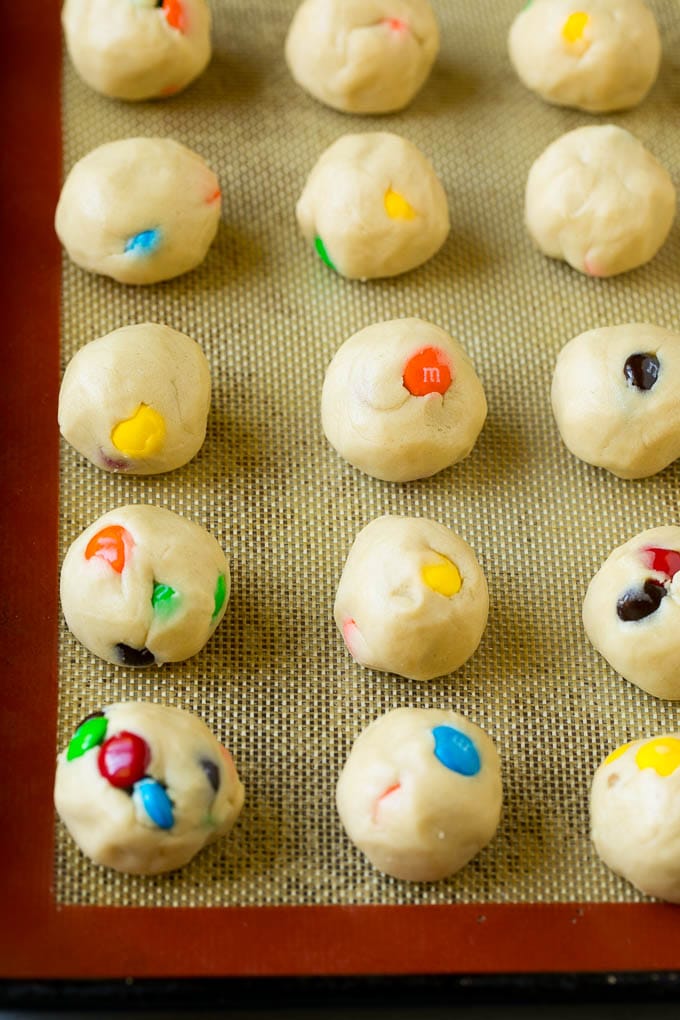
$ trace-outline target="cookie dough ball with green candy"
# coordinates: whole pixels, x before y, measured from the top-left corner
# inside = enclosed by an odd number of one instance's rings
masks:
[[[491,738],[479,727],[454,711],[438,709],[398,708],[381,716],[359,734],[340,775],[336,792],[337,809],[348,836],[378,870],[407,881],[435,881],[456,873],[495,837],[503,804],[500,759]]]
[[[69,629],[80,642],[94,654],[118,666],[141,667],[185,660],[197,654],[208,641],[223,617],[229,595],[230,581],[228,561],[218,542],[202,526],[167,509],[148,505],[131,505],[109,511],[88,527],[69,547],[62,566],[60,591],[62,608]]]
[[[79,848],[96,863],[129,874],[157,874],[182,867],[202,848],[227,834],[235,823],[244,801],[244,790],[232,758],[200,718],[177,708],[142,702],[117,703],[89,714],[80,724],[65,750],[58,757],[54,794],[56,810]]]
[[[304,0],[297,10],[287,35],[285,53],[291,74],[298,84],[318,100],[340,111],[361,114],[377,114],[398,111],[408,104],[427,79],[439,48],[439,32],[437,22],[428,0]]]
[[[654,13],[640,0],[530,0],[516,16],[509,33],[509,51],[513,67],[524,85],[550,103],[600,113],[630,108],[641,102],[656,80],[661,59],[661,40]]]
[[[170,471],[183,465],[193,458],[204,442],[211,394],[210,370],[206,358],[198,344],[186,335],[165,325],[154,323],[141,323],[120,328],[83,346],[69,362],[60,388],[58,420],[63,436],[72,446],[96,465],[106,470],[134,474],[151,474]]]
[[[78,73],[90,87],[107,96],[124,100],[141,100],[166,97],[181,91],[203,72],[211,57],[211,24],[210,9],[206,0],[66,0],[62,9],[62,23],[70,57]]]

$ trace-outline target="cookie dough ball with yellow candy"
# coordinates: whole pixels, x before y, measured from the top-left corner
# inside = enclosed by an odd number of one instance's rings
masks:
[[[454,711],[438,709],[398,708],[377,719],[361,732],[352,748],[337,784],[336,799],[340,819],[350,839],[380,871],[406,881],[434,881],[456,873],[494,838],[500,819],[502,796],[500,760],[491,738],[479,727]]]
[[[357,536],[347,558],[337,590],[334,611],[335,620],[351,656],[364,667],[392,673],[411,679],[425,681],[453,672],[466,662],[477,649],[487,622],[489,601],[486,579],[473,551],[466,542],[445,526],[426,518],[383,516],[371,522]]]
[[[671,229],[676,209],[676,193],[670,174],[631,133],[615,125],[595,125],[576,129],[560,137],[541,154],[530,169],[525,194],[525,217],[528,230],[537,247],[549,257],[563,260],[582,273],[596,277],[607,277],[631,270],[649,261],[663,245]]]
[[[439,327],[420,319],[408,318],[374,324],[353,335],[339,349],[326,372],[321,401],[323,429],[329,441],[342,457],[366,473],[381,479],[400,482],[427,477],[468,456],[485,422],[487,407],[484,391],[472,364],[460,344]]]
[[[91,462],[106,470],[136,474],[151,474],[174,470],[192,459],[203,443],[210,404],[210,372],[206,358],[198,344],[186,335],[162,324],[145,323],[124,327],[87,344],[79,350],[67,366],[59,396],[59,425],[64,438]]]
[[[655,17],[642,0],[533,0],[522,9],[513,22],[509,36],[509,50],[512,63],[523,84],[550,103],[600,113],[630,108],[640,103],[656,80],[661,58],[661,41]]]
[[[62,10],[62,22],[69,54],[78,73],[90,87],[107,96],[125,100],[141,100],[172,95],[183,89],[201,73],[209,62],[211,51],[210,31],[211,25],[210,11],[206,0],[66,0]]]
[[[286,59],[293,78],[312,96],[335,109],[357,114],[376,114],[396,111],[406,106],[425,82],[439,49],[439,30],[429,0],[304,0],[295,14],[286,41]]]
[[[596,771],[592,785],[590,799],[591,835],[596,851],[605,864],[647,895],[680,904],[680,732],[667,735],[636,740],[620,747],[609,755]]]
[[[421,265],[439,250],[449,233],[449,216],[446,195],[432,165],[416,146],[400,136],[385,132],[343,135],[324,152],[309,175],[296,210],[301,232],[323,261],[343,276],[361,280],[399,275]]]

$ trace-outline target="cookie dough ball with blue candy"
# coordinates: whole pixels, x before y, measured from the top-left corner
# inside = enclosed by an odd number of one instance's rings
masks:
[[[378,870],[407,881],[436,881],[457,872],[494,838],[499,823],[502,804],[501,768],[498,753],[490,737],[479,727],[454,711],[438,709],[398,708],[378,718],[360,734],[352,748],[337,785],[336,800],[340,818],[348,836]]]
[[[211,25],[210,10],[205,0],[66,0],[62,10],[62,22],[69,55],[78,73],[90,87],[107,96],[125,100],[142,100],[173,95],[183,89],[205,70],[211,55],[210,29]]]
[[[54,794],[56,810],[81,851],[96,863],[126,873],[155,874],[180,868],[205,846],[228,833],[239,815],[245,793],[231,756],[199,717],[177,708],[139,702],[117,703],[87,716],[78,727],[67,748],[58,757]]]
[[[195,268],[203,261],[217,232],[221,207],[221,195],[218,179],[199,155],[172,139],[143,137],[114,141],[96,148],[76,163],[66,178],[57,207],[55,225],[58,236],[73,261],[82,268],[130,284],[149,284],[173,278]]]

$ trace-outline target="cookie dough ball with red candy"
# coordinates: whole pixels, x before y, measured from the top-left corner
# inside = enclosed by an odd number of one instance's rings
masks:
[[[239,815],[245,794],[232,758],[200,718],[183,710],[149,703],[131,702],[114,704],[83,719],[65,751],[58,758],[54,794],[56,810],[79,848],[96,863],[126,873],[155,874],[181,868],[204,847],[228,833]]]
[[[132,505],[112,510],[91,524],[69,547],[62,566],[60,591],[62,607],[67,625],[76,638],[93,653],[114,664],[131,667],[142,667],[189,659],[203,648],[224,616],[229,594],[230,575],[228,561],[218,542],[200,525],[164,508],[145,505]]]
[[[420,319],[410,318],[373,324],[352,336],[339,348],[326,373],[321,402],[323,429],[330,443],[348,462],[376,478],[399,482],[428,477],[469,455],[486,418],[487,406],[484,391],[472,364],[460,344],[439,327]]]
[[[325,263],[345,277],[362,280],[398,275],[421,265],[440,249],[449,233],[449,216],[446,195],[432,165],[416,146],[400,136],[385,132],[343,135],[323,153],[310,173],[296,208],[297,219],[303,235]]]
[[[596,771],[592,785],[590,799],[591,837],[597,853],[606,865],[647,895],[680,904],[680,732],[667,735],[636,740],[620,747],[609,755]]]
[[[56,212],[55,226],[57,234],[72,260],[82,268],[130,284],[149,284],[173,278],[198,266],[205,257],[218,229],[221,206],[221,195],[218,179],[199,155],[171,138],[127,138],[107,143],[91,151],[74,165],[64,183]]]
[[[436,20],[428,0],[304,0],[296,12],[286,40],[286,59],[293,78],[312,96],[335,109],[357,114],[376,114],[396,111],[406,106],[420,89],[430,72],[439,48],[439,32]]]
[[[106,470],[142,475],[170,471],[188,462],[199,450],[205,437],[210,400],[210,372],[206,358],[198,344],[186,335],[161,324],[143,323],[124,327],[88,343],[77,352],[68,365],[60,389],[58,418],[62,434],[71,445],[93,463]]]
[[[183,89],[206,69],[211,53],[210,29],[211,25],[210,11],[206,0],[66,0],[62,10],[62,21],[69,54],[78,73],[91,88],[110,97],[126,100],[141,100],[172,95]]]
[[[486,579],[473,551],[467,543],[445,526],[426,518],[383,516],[371,522],[357,536],[347,558],[337,590],[334,611],[335,621],[353,658],[364,667],[393,673],[411,679],[425,681],[453,672],[465,663],[477,649],[487,622],[489,601]]]
[[[493,839],[499,823],[502,803],[501,763],[493,742],[483,730],[453,710],[402,708],[384,714],[365,729],[355,742],[338,781],[336,799],[341,821],[350,839],[380,871],[407,881],[437,881],[458,871]]]
[[[522,9],[513,22],[509,36],[509,50],[512,63],[523,84],[547,101],[558,105],[578,108],[594,114],[629,108],[640,103],[656,80],[661,58],[661,41],[655,17],[642,0],[534,0]]]
[[[655,697],[680,700],[680,527],[671,525],[644,531],[613,551],[589,584],[583,606],[583,622],[589,640],[620,675]]]

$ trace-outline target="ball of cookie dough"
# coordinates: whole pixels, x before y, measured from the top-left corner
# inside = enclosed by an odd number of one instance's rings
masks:
[[[210,404],[210,373],[207,361],[199,345],[187,336],[167,326],[153,323],[143,323],[122,328],[88,343],[77,352],[67,367],[60,390],[58,418],[62,435],[72,446],[96,465],[107,470],[141,475],[170,471],[190,461],[203,444]]]
[[[57,208],[55,225],[58,236],[73,261],[82,268],[131,284],[150,284],[175,277],[194,268],[202,262],[217,232],[221,206],[221,195],[217,178],[199,155],[175,141],[165,138],[131,138],[105,144],[90,152],[72,168],[64,184]]]
[[[335,621],[353,658],[363,666],[417,680],[428,680],[453,672],[471,657],[479,645],[488,617],[488,591],[485,576],[470,546],[446,527],[426,518],[383,516],[373,521],[359,532],[350,551],[339,582],[334,609]]]
[[[305,0],[298,9],[289,30],[285,50],[287,63],[295,81],[315,98],[336,109],[351,113],[376,114],[396,111],[406,106],[420,89],[430,72],[439,48],[438,25],[428,0]]]
[[[613,551],[589,584],[583,605],[583,622],[589,640],[619,674],[656,698],[680,700],[680,526],[663,526],[642,532]]]
[[[58,757],[54,795],[56,810],[79,848],[96,863],[125,873],[154,874],[182,867],[202,848],[228,833],[239,815],[245,794],[232,759],[201,719],[183,710],[150,703],[131,702],[115,704],[89,715],[81,722],[67,748]]]
[[[183,89],[205,69],[211,54],[210,31],[210,9],[204,0],[73,0],[66,0],[62,10],[62,22],[69,55],[78,73],[90,87],[107,96],[125,100],[141,100],[172,95]]]
[[[527,183],[525,209],[526,223],[531,237],[542,252],[552,258],[564,260],[580,272],[597,277],[606,277],[628,271],[649,261],[667,239],[675,214],[676,200],[675,189],[668,173],[632,134],[614,125],[582,127],[567,133],[549,146],[531,167]]]
[[[486,419],[487,406],[484,391],[472,364],[460,344],[441,329],[420,319],[410,318],[374,324],[353,335],[339,349],[327,370],[321,400],[323,429],[330,443],[348,462],[376,478],[400,482],[427,477],[468,456]]]
[[[590,796],[591,836],[597,853],[607,866],[630,882],[645,894],[680,904],[680,733],[638,740],[623,745],[608,756],[595,773]]]
[[[397,275],[419,266],[435,254],[443,244],[449,232],[449,216],[445,192],[430,162],[412,143],[394,134],[378,132],[342,136],[324,152],[309,175],[296,210],[298,222],[304,236],[315,248],[320,258],[343,276],[362,280]]]
[[[407,881],[435,881],[455,873],[493,839],[500,820],[502,793],[500,762],[494,743],[483,730],[454,711],[437,709],[398,708],[377,719],[361,733],[352,748],[337,785],[337,809],[348,836],[378,870]]]
[[[559,354],[554,372],[551,392],[554,415],[564,443],[573,454],[588,463],[606,469],[623,478],[643,478],[659,472],[680,456],[680,403],[677,398],[680,381],[680,334],[653,325],[632,323],[591,330],[572,339]]]
[[[199,525],[164,508],[144,505],[129,505],[108,512],[93,523],[71,545],[62,564],[60,595],[66,623],[75,637],[93,653],[116,665],[139,667],[184,660],[200,652],[224,616],[229,593],[230,578],[227,560],[217,541]]]
[[[661,41],[655,17],[642,0],[534,0],[522,9],[513,22],[509,36],[509,52],[514,69],[525,86],[550,103],[598,113],[630,108],[640,103],[656,80],[661,58]]]

